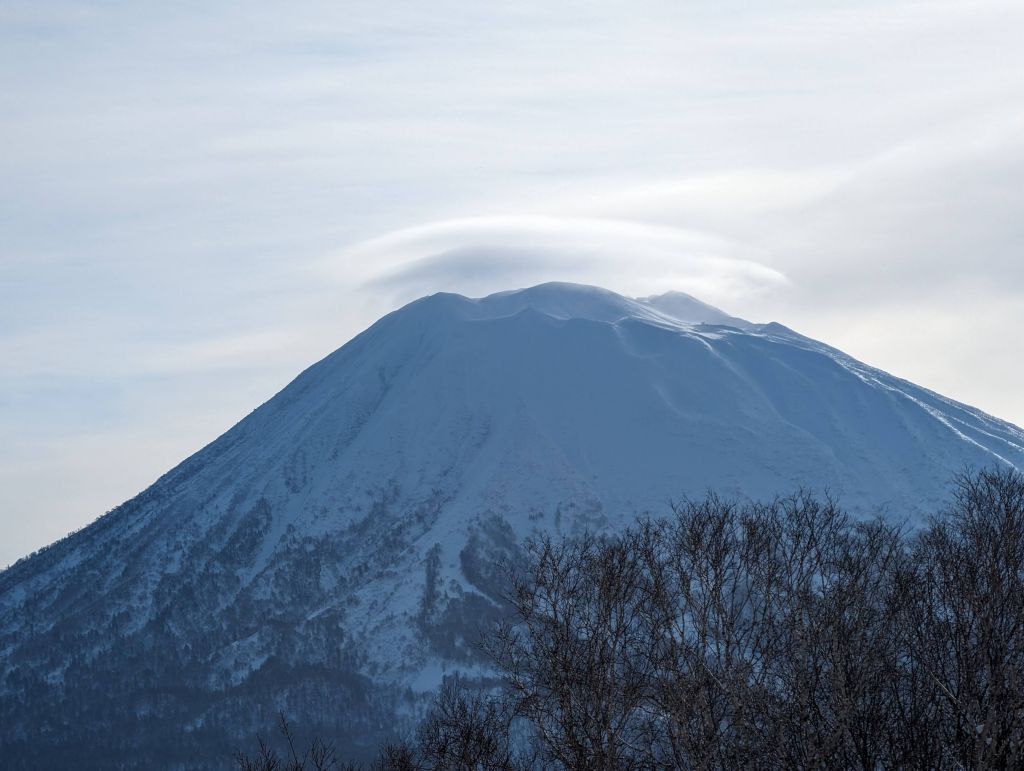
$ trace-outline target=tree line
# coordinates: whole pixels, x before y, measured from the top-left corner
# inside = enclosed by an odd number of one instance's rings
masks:
[[[741,503],[712,495],[674,506],[670,517],[641,521],[619,535],[560,540],[544,536],[528,543],[526,565],[509,575],[509,621],[488,632],[481,643],[503,685],[484,693],[448,680],[415,736],[382,748],[370,767],[379,771],[582,769],[625,771],[645,769],[831,768],[972,769],[1024,767],[1024,478],[1015,470],[996,468],[958,475],[948,510],[915,529],[849,518],[833,501],[802,493],[768,503]],[[262,743],[256,755],[236,757],[241,771],[355,769],[322,741],[298,752],[285,723],[286,744],[282,753]]]

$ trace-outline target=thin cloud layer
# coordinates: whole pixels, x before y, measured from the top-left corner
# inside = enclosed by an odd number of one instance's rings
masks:
[[[751,250],[724,238],[663,225],[605,219],[544,216],[508,216],[450,220],[402,230],[355,245],[333,261],[333,269],[340,275],[351,276],[354,266],[370,266],[367,287],[392,291],[401,299],[411,299],[433,291],[458,291],[472,296],[552,280],[568,280],[614,287],[628,294],[638,295],[656,292],[667,286],[699,293],[713,301],[739,298],[785,285],[786,276],[751,259]]]

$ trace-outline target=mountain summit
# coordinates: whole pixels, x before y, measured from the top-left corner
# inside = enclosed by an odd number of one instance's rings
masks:
[[[231,430],[92,525],[0,573],[0,738],[7,768],[181,768],[224,767],[224,755],[284,710],[304,726],[364,747],[415,719],[426,695],[448,673],[487,676],[473,644],[481,624],[501,614],[501,561],[514,559],[521,539],[538,532],[570,534],[619,528],[644,512],[665,513],[668,501],[712,489],[729,496],[767,497],[805,487],[829,491],[854,512],[907,519],[939,504],[950,475],[968,465],[1008,464],[1024,469],[1024,431],[876,369],[776,324],[747,323],[679,292],[633,300],[605,290],[568,284],[547,284],[475,299],[447,293],[426,297],[393,312],[307,371]]]

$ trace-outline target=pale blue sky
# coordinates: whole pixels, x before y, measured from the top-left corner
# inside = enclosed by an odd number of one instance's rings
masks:
[[[1024,367],[1019,340],[1024,320],[1024,6],[1015,2],[461,2],[132,3],[5,0],[0,18],[0,565],[15,559],[120,503],[262,402],[299,371],[401,302],[438,289],[477,294],[555,279],[595,283],[636,295],[680,288],[753,320],[778,320],[897,374],[1015,422],[1024,424]]]

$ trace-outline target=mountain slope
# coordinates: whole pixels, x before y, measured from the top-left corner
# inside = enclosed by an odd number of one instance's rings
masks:
[[[308,370],[234,428],[90,527],[0,574],[0,738],[12,768],[50,766],[97,756],[95,767],[198,767],[203,752],[219,768],[225,752],[284,709],[304,723],[357,746],[413,721],[423,698],[447,670],[485,674],[471,645],[481,625],[500,612],[498,567],[532,531],[571,533],[620,526],[642,512],[664,513],[667,500],[713,488],[724,494],[765,497],[807,486],[829,490],[853,511],[907,518],[939,505],[950,474],[964,466],[1008,463],[1024,469],[1024,431],[865,365],[776,324],[752,325],[681,294],[633,300],[597,288],[550,284],[475,300],[447,293],[427,297],[396,311]]]

